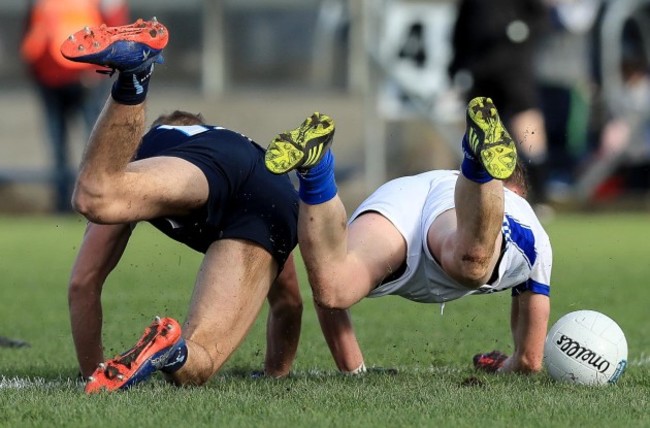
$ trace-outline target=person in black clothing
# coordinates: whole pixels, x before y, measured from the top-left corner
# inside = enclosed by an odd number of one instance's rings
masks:
[[[500,108],[503,120],[517,142],[519,153],[525,163],[531,186],[531,202],[545,202],[545,164],[547,157],[547,145],[544,119],[540,107],[535,80],[534,59],[536,44],[549,19],[548,11],[542,0],[461,0],[452,37],[454,57],[449,67],[449,73],[466,91],[467,101],[479,96],[489,96]]]

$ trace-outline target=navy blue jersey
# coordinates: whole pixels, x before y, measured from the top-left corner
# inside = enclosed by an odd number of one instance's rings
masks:
[[[206,204],[188,215],[153,219],[149,222],[168,236],[200,252],[204,252],[217,239],[245,239],[256,243],[267,249],[282,266],[297,243],[298,196],[287,175],[274,175],[267,170],[264,164],[264,149],[242,134],[220,127],[199,125],[187,126],[162,125],[152,129],[144,136],[134,160],[138,160],[159,156],[167,156],[181,158],[197,166],[205,175],[209,185],[209,196]]]

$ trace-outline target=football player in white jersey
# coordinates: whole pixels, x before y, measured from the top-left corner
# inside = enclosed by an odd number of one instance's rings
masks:
[[[497,351],[475,356],[474,363],[477,368],[488,371],[534,373],[541,369],[550,308],[549,296],[552,255],[549,239],[529,205],[521,195],[526,181],[519,166],[514,142],[505,128],[491,99],[479,97],[470,101],[467,110],[467,131],[462,141],[464,157],[459,171],[433,171],[388,182],[371,195],[348,219],[343,205],[338,196],[334,175],[334,159],[329,146],[332,140],[323,138],[316,144],[296,130],[278,135],[267,149],[265,163],[270,172],[281,174],[293,170],[298,171],[300,203],[298,231],[299,242],[316,303],[326,308],[347,309],[365,297],[396,295],[418,302],[443,303],[468,295],[488,293],[510,289],[513,296],[511,323],[515,349],[510,357]],[[329,345],[337,363],[343,361],[363,372],[365,368],[350,322],[341,324],[337,342]],[[334,125],[330,118],[321,114],[323,134],[334,135]]]

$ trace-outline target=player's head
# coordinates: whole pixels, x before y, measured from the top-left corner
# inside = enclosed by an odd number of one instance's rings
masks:
[[[165,114],[161,115],[152,123],[151,128],[161,125],[188,126],[195,125],[205,125],[205,121],[203,117],[200,113],[195,114],[180,110],[176,110],[169,114]]]
[[[510,177],[504,181],[504,186],[524,198],[526,198],[528,193],[528,184],[527,175],[525,167],[520,158],[517,159],[517,164],[514,171]]]

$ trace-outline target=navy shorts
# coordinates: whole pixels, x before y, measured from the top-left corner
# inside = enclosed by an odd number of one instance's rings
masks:
[[[195,165],[204,173],[209,185],[209,197],[205,206],[186,216],[154,219],[149,221],[162,232],[200,252],[205,252],[214,241],[221,239],[242,239],[257,243],[268,251],[282,267],[297,243],[298,195],[288,176],[271,174],[264,165],[264,149],[248,138],[236,132],[222,128],[209,126],[172,126],[162,125],[148,132],[144,137],[135,160],[158,156],[167,156],[181,158]]]

